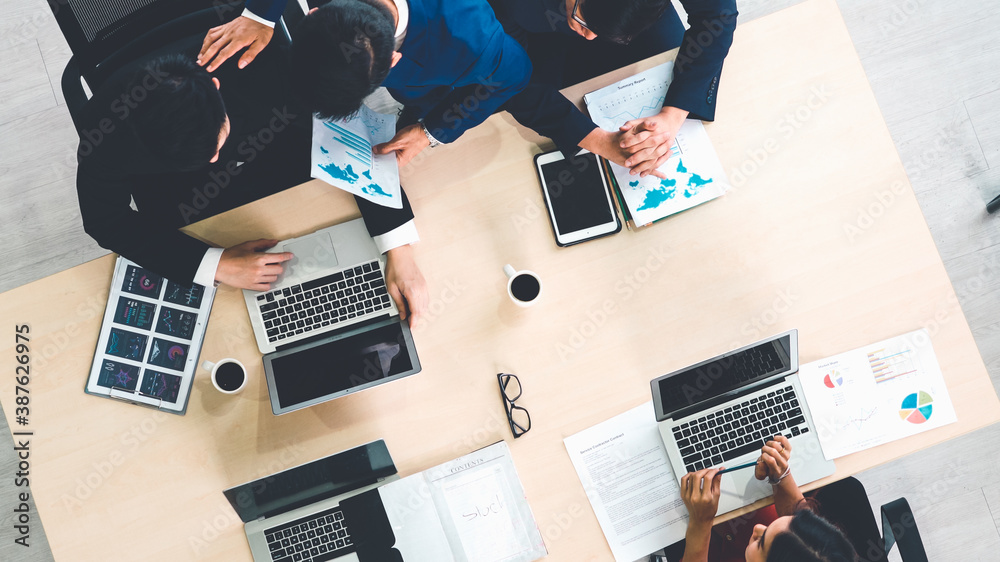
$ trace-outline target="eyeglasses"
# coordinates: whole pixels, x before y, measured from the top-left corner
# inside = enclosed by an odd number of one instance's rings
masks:
[[[578,15],[579,9],[579,5],[581,0],[576,0],[572,11],[571,16],[575,22],[579,23],[580,25],[589,30],[590,29],[586,22]]]
[[[526,409],[515,404],[516,401],[521,397],[522,389],[518,376],[511,374],[499,373],[497,376],[500,389],[504,404],[505,410],[512,434],[515,439],[523,435],[529,431],[531,427],[530,415]]]

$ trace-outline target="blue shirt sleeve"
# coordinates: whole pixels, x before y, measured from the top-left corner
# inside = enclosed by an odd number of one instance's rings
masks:
[[[427,113],[424,119],[424,126],[439,142],[448,143],[455,141],[466,131],[482,123],[506,102],[527,86],[531,73],[531,63],[524,49],[507,34],[499,30],[475,66],[467,73],[464,85],[455,88]]]
[[[689,111],[691,118],[707,121],[714,121],[717,91],[724,60],[732,44],[738,13],[735,0],[680,0],[688,15],[689,28],[684,34],[674,66],[674,76],[663,105],[675,107]]]

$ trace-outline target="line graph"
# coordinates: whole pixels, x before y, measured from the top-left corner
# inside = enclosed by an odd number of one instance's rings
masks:
[[[853,427],[856,430],[860,431],[868,421],[870,421],[878,412],[878,406],[870,409],[859,409],[857,415],[847,420],[845,424],[842,425],[841,429],[848,429]]]

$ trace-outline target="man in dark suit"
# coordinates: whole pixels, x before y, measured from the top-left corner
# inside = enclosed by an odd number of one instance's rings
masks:
[[[478,125],[527,84],[532,66],[523,49],[505,33],[486,0],[333,0],[308,15],[293,33],[293,79],[307,106],[323,117],[339,117],[357,110],[363,98],[382,84],[396,100],[406,105],[395,138],[377,148],[380,153],[395,152],[402,167],[427,146],[453,142],[467,130]],[[268,27],[279,18],[288,0],[249,0],[242,17],[211,30],[206,37],[198,60],[210,69],[245,47],[249,47],[238,63],[244,67],[254,58],[257,49],[271,39]]]
[[[667,160],[675,135],[685,118],[714,121],[718,85],[724,60],[731,46],[737,15],[736,0],[680,0],[688,15],[689,29],[685,30],[670,0],[490,0],[507,32],[526,46],[534,67],[531,84],[504,106],[519,122],[554,140],[562,151],[569,153],[585,148],[643,175],[651,173]],[[601,130],[556,90],[680,46],[662,111],[658,115],[628,122],[617,134]]]
[[[223,65],[213,76],[193,62],[197,43],[191,42],[186,55],[153,55],[126,67],[107,80],[86,106],[79,153],[78,192],[85,230],[103,246],[177,282],[218,283],[259,291],[268,290],[292,255],[287,253],[264,254],[278,240],[254,240],[229,248],[216,248],[180,232],[178,228],[310,180],[311,115],[291,101],[287,86],[288,51],[277,45],[262,52],[255,69],[238,71],[235,64]],[[408,311],[412,322],[427,305],[426,284],[415,263],[409,243],[417,241],[412,212],[404,193],[402,210],[390,209],[357,199],[369,231],[380,250],[387,253],[387,284],[405,319]]]
[[[532,67],[523,49],[505,33],[486,0],[332,0],[318,9],[313,9],[293,33],[293,82],[308,108],[323,117],[339,117],[356,111],[366,96],[383,84],[394,98],[406,106],[395,138],[377,149],[382,153],[395,152],[401,167],[426,147],[455,141],[468,129],[481,123],[527,84]],[[244,66],[253,60],[257,50],[271,39],[270,25],[280,17],[287,0],[250,0],[242,17],[208,32],[198,59],[210,69],[248,46],[239,63]]]

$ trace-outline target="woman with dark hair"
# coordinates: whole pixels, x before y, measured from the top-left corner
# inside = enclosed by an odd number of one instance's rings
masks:
[[[857,556],[849,541],[840,530],[812,511],[813,507],[803,496],[790,472],[789,465],[791,446],[785,437],[780,435],[765,444],[755,470],[756,477],[760,480],[767,478],[773,487],[775,507],[778,517],[768,525],[756,524],[745,552],[745,561],[751,562],[856,562]],[[718,509],[721,480],[720,467],[687,474],[681,480],[681,496],[688,509],[690,517],[685,541],[684,562],[708,562],[713,522]]]

